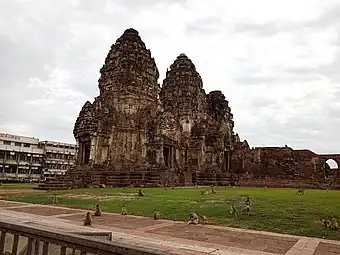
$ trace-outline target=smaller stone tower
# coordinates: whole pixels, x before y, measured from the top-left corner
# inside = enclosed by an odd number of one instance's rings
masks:
[[[205,118],[206,102],[205,97],[207,97],[203,88],[203,83],[201,77],[197,71],[195,66],[189,58],[184,54],[180,54],[166,73],[166,77],[163,82],[160,98],[165,111],[171,112],[180,122],[183,128],[184,132],[190,132],[196,121],[199,122]]]

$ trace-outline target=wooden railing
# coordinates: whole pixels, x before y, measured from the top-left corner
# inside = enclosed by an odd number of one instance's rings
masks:
[[[25,255],[37,255],[58,254],[62,255],[71,254],[79,254],[84,255],[88,254],[111,255],[121,255],[125,254],[132,255],[170,255],[174,253],[162,252],[151,249],[138,247],[111,240],[115,237],[109,232],[85,232],[73,233],[63,232],[49,227],[41,226],[35,224],[29,225],[29,223],[21,224],[12,220],[8,220],[4,221],[0,219],[0,229],[1,233],[0,242],[0,254]],[[106,237],[102,239],[98,239],[99,236]]]

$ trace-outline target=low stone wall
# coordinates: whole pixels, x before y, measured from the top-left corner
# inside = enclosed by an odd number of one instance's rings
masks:
[[[102,254],[123,255],[127,254],[132,255],[171,255],[174,253],[167,252],[163,252],[153,249],[138,247],[120,242],[116,240],[112,241],[93,238],[93,236],[97,236],[101,233],[83,233],[82,235],[63,232],[46,226],[36,226],[18,223],[13,220],[7,220],[0,220],[0,229],[1,233],[0,244],[0,254],[44,254]]]
[[[299,188],[318,189],[325,189],[330,188],[328,184],[322,183],[313,183],[301,181],[293,180],[274,180],[258,179],[256,180],[239,180],[236,185],[238,186],[247,187],[258,187],[279,188]],[[332,187],[335,188],[337,187]]]

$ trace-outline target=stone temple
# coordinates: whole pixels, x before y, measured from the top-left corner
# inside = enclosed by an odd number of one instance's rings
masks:
[[[92,103],[87,101],[82,108],[76,121],[73,132],[78,146],[76,167],[60,178],[41,184],[40,188],[56,188],[77,187],[87,185],[136,186],[155,187],[159,186],[204,184],[225,185],[239,183],[246,185],[258,179],[258,185],[265,183],[280,185],[287,183],[309,183],[312,179],[318,183],[325,183],[324,175],[323,160],[319,155],[307,150],[297,151],[287,147],[279,148],[250,148],[246,140],[241,142],[239,136],[234,133],[233,115],[225,97],[220,91],[205,92],[201,76],[192,61],[184,54],[180,54],[169,67],[162,85],[158,83],[159,73],[154,59],[136,30],[131,28],[126,30],[111,48],[100,71],[99,94]]]

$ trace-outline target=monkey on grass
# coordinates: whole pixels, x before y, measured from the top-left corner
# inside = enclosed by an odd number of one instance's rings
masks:
[[[125,204],[122,208],[121,213],[121,215],[127,215],[128,214]]]
[[[250,215],[250,206],[248,205],[244,205],[242,208],[242,212],[245,214]]]
[[[193,224],[195,225],[199,224],[199,218],[197,214],[195,213],[190,213],[190,217],[188,223],[187,221],[188,226],[189,224]]]
[[[329,228],[331,230],[340,230],[339,225],[337,221],[334,217],[330,216],[328,216],[324,218],[323,217],[322,222],[326,228]]]
[[[153,218],[155,219],[153,220],[159,220],[160,218],[160,212],[156,209],[154,212]]]
[[[235,205],[231,205],[230,212],[231,215],[237,219],[238,219],[238,215]]]
[[[207,224],[208,222],[207,217],[204,215],[200,215],[199,218],[199,223],[203,225]]]
[[[208,195],[209,193],[209,191],[207,190],[202,190],[201,193],[201,195]]]
[[[298,194],[304,195],[305,189],[303,188],[299,188],[297,191]]]
[[[250,215],[250,213],[252,202],[249,196],[246,198],[246,200],[243,206],[242,207],[242,213],[249,215]]]
[[[145,196],[144,191],[143,193],[142,189],[138,189],[138,196]]]

